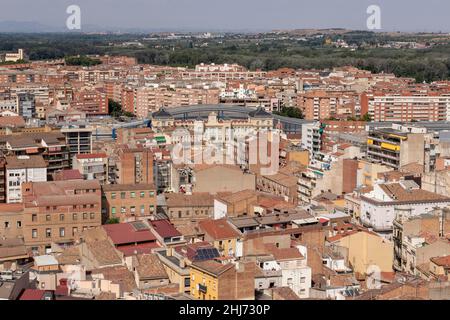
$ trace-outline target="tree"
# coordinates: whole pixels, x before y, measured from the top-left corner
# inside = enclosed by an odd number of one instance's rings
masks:
[[[364,114],[361,118],[360,117],[361,121],[370,122],[371,120],[371,118],[369,114],[368,113]]]
[[[115,118],[122,117],[120,116],[130,117],[134,117],[134,114],[130,112],[126,111],[124,111],[121,104],[113,100],[108,100],[108,105],[109,115],[110,115]]]
[[[277,112],[278,111],[272,112],[275,114],[288,117],[293,118],[303,119],[303,115],[301,109],[294,107],[282,107],[281,111]]]
[[[116,224],[120,222],[119,218],[115,217],[111,217],[113,218],[109,218],[106,222],[106,224]]]
[[[75,56],[73,57],[66,57],[65,60],[66,64],[70,66],[92,66],[97,65],[103,63],[98,59],[93,59],[86,56]]]

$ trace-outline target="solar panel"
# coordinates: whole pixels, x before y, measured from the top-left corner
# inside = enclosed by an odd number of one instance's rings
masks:
[[[203,249],[198,249],[195,258],[195,260],[208,260],[213,259],[219,256],[219,254],[216,248],[201,248]]]
[[[134,222],[131,222],[131,223],[133,227],[136,231],[146,230],[149,229],[147,225],[145,223],[138,221]]]

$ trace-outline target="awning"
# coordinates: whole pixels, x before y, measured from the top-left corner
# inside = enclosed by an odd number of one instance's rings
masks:
[[[159,143],[166,143],[166,138],[163,136],[157,136],[159,137],[155,137],[156,142]]]

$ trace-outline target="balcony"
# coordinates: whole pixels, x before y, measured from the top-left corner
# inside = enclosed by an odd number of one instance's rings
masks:
[[[393,156],[383,152],[379,151],[379,152],[375,150],[371,149],[369,149],[368,148],[367,153],[372,155],[377,156],[384,158],[386,158],[397,161],[399,160],[399,156]]]

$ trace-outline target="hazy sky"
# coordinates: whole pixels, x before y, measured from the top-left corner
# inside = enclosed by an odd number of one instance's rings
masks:
[[[444,0],[15,0],[11,1],[0,0],[0,21],[30,21],[56,27],[64,27],[67,18],[66,9],[68,5],[75,4],[81,6],[82,24],[117,28],[175,29],[220,30],[261,30],[303,28],[317,28],[340,27],[354,29],[366,29],[367,7],[372,4],[381,6],[382,31],[450,31],[450,0]]]

